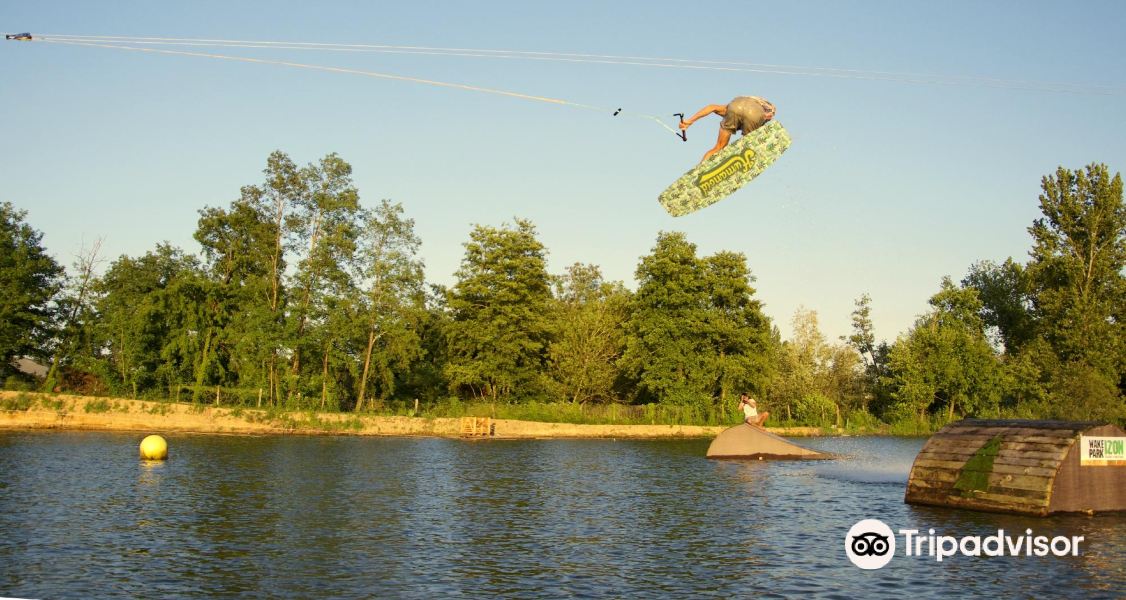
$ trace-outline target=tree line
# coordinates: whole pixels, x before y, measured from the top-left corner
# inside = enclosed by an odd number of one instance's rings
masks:
[[[915,324],[891,343],[874,339],[869,295],[857,298],[851,336],[829,341],[819,330],[816,313],[800,308],[792,318],[792,337],[784,340],[756,296],[755,280],[744,254],[724,251],[703,257],[682,232],[661,232],[635,270],[636,291],[604,278],[597,264],[575,264],[551,275],[533,222],[473,226],[452,287],[425,282],[420,241],[402,205],[385,200],[370,208],[362,206],[347,163],[334,153],[303,167],[279,150],[269,156],[261,183],[246,186],[228,206],[201,209],[194,236],[198,253],[161,243],[141,256],[121,256],[102,267],[99,244],[83,250],[69,270],[48,255],[40,234],[11,203],[0,204],[0,369],[7,386],[142,398],[208,399],[218,387],[230,402],[248,406],[347,411],[385,410],[402,401],[521,403],[529,402],[654,404],[690,408],[698,414],[729,415],[740,392],[751,391],[781,420],[820,425],[887,422],[934,424],[968,416],[1123,420],[1126,383],[1126,215],[1121,176],[1096,163],[1074,171],[1061,168],[1042,179],[1041,216],[1028,228],[1033,242],[1027,261],[975,262],[959,282],[946,277]],[[33,357],[49,367],[45,380],[37,383],[16,371],[15,359]]]

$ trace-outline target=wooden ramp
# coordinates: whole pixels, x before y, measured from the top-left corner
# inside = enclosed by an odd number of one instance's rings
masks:
[[[805,448],[759,428],[744,423],[725,430],[718,435],[709,447],[706,456],[712,458],[781,459],[825,459],[832,458],[830,455]]]
[[[1116,426],[1087,422],[1008,420],[963,420],[946,426],[929,439],[913,462],[905,496],[906,503],[1042,516],[1066,512],[1126,511],[1126,432]]]

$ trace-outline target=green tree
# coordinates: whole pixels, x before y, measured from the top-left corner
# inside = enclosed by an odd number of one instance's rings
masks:
[[[532,396],[540,391],[550,333],[548,310],[551,294],[544,247],[537,238],[534,226],[529,221],[516,219],[514,228],[475,227],[465,245],[465,255],[456,274],[458,281],[449,293],[447,302],[452,319],[448,329],[449,355],[446,371],[452,391],[468,393],[474,397],[496,400],[516,400]]]
[[[95,273],[99,262],[98,255],[103,240],[97,238],[89,250],[82,248],[73,264],[73,271],[65,279],[65,284],[56,301],[59,320],[57,327],[57,341],[53,350],[51,364],[42,387],[46,391],[54,390],[62,381],[62,369],[69,366],[83,345],[89,343],[94,317],[93,313]]]
[[[621,361],[623,368],[636,379],[642,398],[677,405],[708,406],[712,404],[711,389],[714,380],[713,357],[706,332],[708,325],[708,290],[702,261],[697,257],[696,246],[688,241],[682,232],[661,232],[650,254],[641,258],[635,275],[638,285],[627,327],[627,345]]]
[[[402,392],[414,398],[433,403],[446,396],[450,388],[449,382],[445,374],[449,356],[450,344],[448,338],[452,318],[446,303],[450,291],[444,286],[430,284],[427,291],[425,311],[421,316],[418,329],[422,353],[421,359],[414,363],[403,384]]]
[[[843,339],[849,343],[855,349],[862,359],[869,376],[874,378],[879,376],[884,368],[882,352],[876,342],[873,324],[871,318],[871,296],[866,293],[855,301],[856,308],[851,314],[853,333]]]
[[[186,370],[178,353],[170,351],[179,338],[190,336],[189,330],[183,328],[183,308],[189,299],[197,294],[184,295],[180,282],[185,279],[196,280],[202,277],[201,267],[196,259],[167,244],[162,245],[138,258],[123,256],[114,261],[94,285],[96,319],[92,331],[94,353],[87,358],[93,371],[105,382],[112,392],[138,397],[156,389],[178,385],[191,376],[191,356]]]
[[[890,406],[890,396],[888,391],[882,384],[882,378],[887,372],[888,356],[890,349],[886,342],[876,342],[873,323],[871,317],[871,296],[866,293],[855,301],[855,308],[851,315],[853,333],[846,337],[842,336],[842,340],[854,349],[863,366],[864,378],[858,391],[860,403],[856,408],[881,414]]]
[[[1060,167],[1054,176],[1043,177],[1040,205],[1043,215],[1028,229],[1034,241],[1028,271],[1038,328],[1064,365],[1087,365],[1111,386],[1126,384],[1126,250],[1126,205],[1121,174],[1111,176],[1106,165],[1093,164],[1075,172]]]
[[[1001,365],[988,341],[980,314],[982,305],[975,289],[956,287],[949,278],[944,277],[941,290],[930,299],[931,311],[916,321],[914,327],[893,346],[890,353],[888,382],[893,390],[895,416],[922,420],[937,410],[944,410],[946,420],[952,420],[957,416],[988,416],[996,414],[1004,391],[1004,380]]]
[[[286,389],[294,386],[294,377],[284,378],[280,366],[293,349],[293,329],[287,326],[287,310],[291,296],[286,285],[287,255],[292,249],[303,222],[296,209],[308,195],[307,182],[294,162],[284,152],[276,151],[268,156],[264,184],[244,186],[239,199],[231,203],[230,209],[208,208],[202,210],[195,237],[201,243],[212,276],[218,278],[224,287],[223,294],[232,300],[238,318],[231,322],[225,336],[230,342],[232,364],[242,385],[255,385],[264,390],[268,402],[276,404],[286,397]]]
[[[299,171],[301,193],[295,197],[292,215],[287,221],[296,249],[304,248],[304,253],[296,263],[297,268],[290,286],[295,300],[287,316],[292,322],[292,343],[291,376],[300,378],[302,355],[306,352],[320,352],[324,347],[322,336],[314,334],[312,340],[305,340],[310,319],[321,325],[326,321],[326,304],[335,304],[352,283],[346,266],[355,251],[360,216],[359,195],[351,179],[352,167],[333,153]],[[323,360],[322,369],[328,366]]]
[[[637,380],[642,398],[709,411],[726,411],[725,399],[747,389],[760,390],[769,377],[772,365],[769,321],[761,311],[761,304],[754,297],[753,278],[743,255],[724,251],[703,259],[697,256],[696,247],[681,233],[660,233],[652,252],[641,259],[635,275],[639,284],[628,321],[626,350],[620,362],[625,372]]]
[[[161,349],[162,366],[158,369],[162,382],[169,387],[170,395],[175,398],[180,386],[188,385],[192,387],[194,401],[200,402],[211,396],[205,390],[213,384],[234,383],[227,377],[229,352],[223,348],[229,334],[228,326],[232,311],[226,289],[207,277],[198,268],[180,270],[177,276],[169,281],[166,288],[152,297],[169,330]]]
[[[255,386],[267,391],[266,398],[271,402],[277,397],[273,367],[279,349],[284,341],[283,322],[271,304],[277,282],[273,276],[276,245],[279,239],[276,223],[261,202],[263,191],[255,186],[244,186],[239,199],[231,203],[228,209],[210,207],[201,210],[195,237],[201,244],[209,277],[222,288],[228,312],[238,317],[231,319],[224,333],[230,356],[230,368],[241,386]]]
[[[1007,354],[1014,355],[1036,336],[1036,323],[1032,310],[1032,299],[1029,288],[1029,279],[1025,269],[1010,258],[1000,265],[987,260],[975,263],[961,283],[963,287],[971,287],[976,290],[982,303],[982,320],[1004,348]]]
[[[751,285],[754,280],[743,254],[724,251],[704,258],[707,299],[707,332],[714,359],[713,381],[711,392],[721,409],[733,404],[728,400],[746,390],[761,391],[774,372],[775,364],[771,339],[771,322],[762,311],[762,303],[754,297],[756,291]]]
[[[425,308],[423,262],[417,257],[421,242],[414,232],[414,221],[404,217],[401,205],[384,200],[367,218],[360,241],[358,262],[366,288],[359,301],[364,328],[361,377],[358,384],[355,411],[363,410],[369,379],[373,380],[376,398],[382,402],[395,392],[396,371],[404,375],[423,352],[419,331]]]
[[[555,280],[556,293],[551,312],[555,320],[555,333],[548,349],[549,372],[560,393],[570,402],[579,404],[596,400],[608,401],[616,398],[615,383],[618,377],[617,361],[625,348],[624,323],[627,317],[630,294],[620,282],[611,283],[604,280],[598,266],[576,263],[568,268],[565,274]]]
[[[779,354],[779,371],[767,395],[778,408],[784,410],[787,418],[795,418],[805,423],[821,425],[841,424],[843,411],[866,408],[860,354],[848,344],[830,344],[819,328],[816,311],[799,308],[792,318],[792,339],[782,344]]]
[[[60,290],[63,270],[47,253],[42,244],[42,235],[25,222],[26,212],[18,210],[10,203],[0,203],[0,376],[13,373],[12,361],[23,356],[40,356],[50,335],[54,309],[51,302]]]

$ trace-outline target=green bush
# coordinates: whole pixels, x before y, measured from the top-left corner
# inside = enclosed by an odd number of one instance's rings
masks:
[[[911,417],[895,420],[889,426],[889,431],[892,435],[909,436],[922,436],[932,434],[946,424],[946,420],[945,413],[941,415],[933,415],[928,418]]]
[[[17,375],[12,375],[7,378],[4,383],[4,389],[12,391],[18,391],[23,392],[32,391],[34,387],[32,383],[28,381],[24,378]]]
[[[818,393],[813,393],[800,398],[796,404],[794,414],[797,421],[817,427],[829,427],[836,424],[836,405],[825,395]]]
[[[862,409],[850,411],[845,415],[844,429],[850,433],[867,433],[881,431],[887,426],[876,417],[867,411]]]
[[[21,393],[14,396],[0,398],[0,409],[4,410],[23,411],[29,411],[35,402],[34,397],[26,393]]]
[[[89,413],[104,413],[110,411],[113,406],[111,402],[105,399],[96,399],[85,404],[84,412]]]

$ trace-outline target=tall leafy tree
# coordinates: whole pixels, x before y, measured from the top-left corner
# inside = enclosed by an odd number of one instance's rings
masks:
[[[826,425],[841,422],[842,411],[863,408],[865,400],[860,354],[849,344],[831,344],[819,328],[817,312],[802,307],[796,310],[791,322],[793,332],[791,339],[783,343],[779,352],[778,373],[767,395],[787,417],[793,417],[805,422]]]
[[[697,255],[695,245],[689,242],[684,234],[661,232],[651,253],[641,258],[635,275],[638,285],[627,327],[627,346],[621,362],[625,370],[637,380],[642,397],[672,404],[706,406],[712,404],[711,387],[715,380],[708,328],[708,287],[702,262]]]
[[[76,258],[71,272],[65,279],[65,284],[56,302],[58,319],[57,330],[57,338],[50,366],[43,385],[43,390],[53,390],[61,381],[61,369],[71,363],[82,346],[89,342],[91,329],[93,325],[94,284],[96,280],[96,271],[99,261],[98,255],[103,241],[99,238],[87,249],[83,247]]]
[[[42,234],[25,222],[26,212],[18,210],[10,203],[0,203],[0,375],[11,373],[13,369],[12,362],[21,356],[40,356],[50,332],[54,311],[51,302],[60,289],[63,270],[42,246]]]
[[[335,301],[351,283],[346,266],[355,250],[355,241],[360,228],[359,221],[360,214],[359,195],[351,179],[352,167],[333,153],[314,164],[310,164],[299,171],[301,193],[293,199],[296,205],[288,222],[293,236],[296,240],[295,250],[303,249],[291,287],[295,299],[288,316],[293,321],[291,373],[299,377],[303,351],[318,352],[323,345],[314,340],[310,343],[304,339],[310,320],[324,323],[326,303]]]
[[[856,408],[881,414],[889,407],[890,397],[887,390],[882,384],[882,379],[887,373],[888,356],[890,349],[887,343],[883,341],[877,343],[871,316],[871,296],[866,293],[855,301],[855,308],[851,314],[852,324],[852,335],[841,337],[855,352],[863,366],[864,380],[858,393],[859,404]]]
[[[843,339],[849,343],[860,355],[864,363],[866,371],[873,378],[881,375],[885,365],[886,357],[886,345],[881,349],[882,344],[877,345],[871,314],[871,296],[866,293],[855,301],[855,308],[851,315],[853,333]]]
[[[930,299],[931,311],[916,321],[915,326],[892,347],[889,358],[889,380],[896,403],[895,410],[898,417],[924,418],[929,414],[944,409],[946,419],[951,420],[958,416],[988,416],[996,413],[1004,391],[1004,380],[1001,364],[986,336],[984,324],[980,316],[982,305],[974,288],[960,288],[944,277],[941,290]]]
[[[471,233],[457,276],[457,283],[449,292],[447,304],[452,318],[448,329],[449,355],[446,371],[452,390],[464,392],[478,398],[516,400],[534,395],[540,390],[550,331],[547,311],[551,296],[549,278],[546,269],[546,250],[537,237],[533,223],[516,218],[514,227],[493,228],[477,225]]]
[[[568,267],[567,272],[555,281],[556,292],[552,313],[555,319],[555,334],[548,350],[549,369],[561,395],[570,402],[579,404],[591,401],[608,401],[616,398],[615,384],[618,377],[617,361],[624,350],[625,344],[624,322],[627,317],[630,294],[620,282],[606,282],[597,266],[577,263]]]
[[[1126,256],[1126,205],[1123,198],[1123,182],[1120,174],[1110,175],[1107,165],[1093,164],[1074,172],[1060,167],[1054,175],[1043,177],[1040,205],[1043,215],[1028,229],[1034,240],[1028,271],[1039,329],[1063,363],[1087,364],[1113,386],[1126,383]]]
[[[431,284],[427,286],[425,308],[419,322],[418,331],[422,352],[420,360],[414,363],[402,384],[401,392],[417,399],[433,402],[447,395],[450,387],[445,374],[449,358],[450,344],[448,338],[452,317],[446,304],[450,291],[443,286]]]
[[[302,223],[296,208],[308,195],[306,182],[295,163],[283,152],[275,151],[267,159],[264,184],[243,186],[239,200],[232,202],[229,209],[207,208],[202,211],[195,237],[202,245],[209,269],[225,287],[224,294],[234,302],[238,317],[226,332],[233,361],[242,385],[255,385],[263,389],[269,402],[276,403],[285,397],[286,386],[293,387],[293,377],[285,378],[279,367],[292,351],[292,337],[287,329],[287,309],[290,295],[286,285],[287,255],[293,247]]]
[[[272,300],[277,282],[274,276],[275,249],[279,238],[276,222],[272,213],[264,208],[261,189],[256,186],[243,186],[239,200],[233,201],[227,209],[211,207],[201,210],[195,237],[201,244],[210,278],[223,289],[229,312],[234,315],[224,333],[230,355],[230,364],[241,386],[255,386],[267,391],[267,401],[276,398],[272,366],[277,352],[284,340],[281,320],[272,306]]]
[[[975,288],[982,303],[982,320],[1009,355],[1014,355],[1036,336],[1036,323],[1032,309],[1032,298],[1027,270],[1010,258],[999,265],[990,261],[982,261],[972,265],[968,274],[962,281],[962,286]]]
[[[725,252],[702,258],[697,256],[696,247],[681,233],[660,233],[652,252],[641,259],[635,275],[640,287],[635,295],[627,328],[627,346],[620,365],[637,380],[643,396],[663,402],[711,410],[719,406],[731,395],[747,389],[762,389],[772,370],[770,322],[761,311],[761,304],[754,297],[753,278],[742,254]]]
[[[213,384],[234,383],[226,377],[230,354],[228,339],[231,304],[226,289],[207,277],[199,269],[185,269],[169,282],[166,289],[154,296],[157,308],[166,321],[170,333],[161,349],[162,367],[160,371],[162,380],[174,392],[184,385],[191,386],[194,400],[201,401],[211,395],[204,390]]]
[[[370,385],[375,397],[383,401],[395,392],[396,373],[405,373],[422,354],[422,343],[419,331],[425,308],[423,261],[418,257],[421,241],[414,232],[414,221],[404,217],[402,206],[385,200],[367,217],[360,241],[358,261],[365,287],[358,304],[361,308],[359,321],[363,323],[362,368],[357,391],[355,410],[363,410]]]
[[[721,406],[728,406],[730,397],[748,389],[762,390],[774,370],[770,321],[762,311],[762,304],[754,296],[756,291],[751,285],[754,280],[743,253],[719,252],[703,259],[707,298],[707,333],[709,337],[714,367],[711,393]]]
[[[87,358],[92,362],[92,368],[113,392],[138,396],[166,389],[161,387],[190,381],[192,356],[188,356],[188,365],[181,365],[179,353],[169,351],[182,339],[194,335],[184,327],[183,309],[194,294],[183,296],[180,281],[197,280],[204,276],[196,259],[167,244],[159,244],[156,249],[136,258],[122,256],[112,262],[106,272],[94,283],[96,323],[92,329],[94,355]]]

